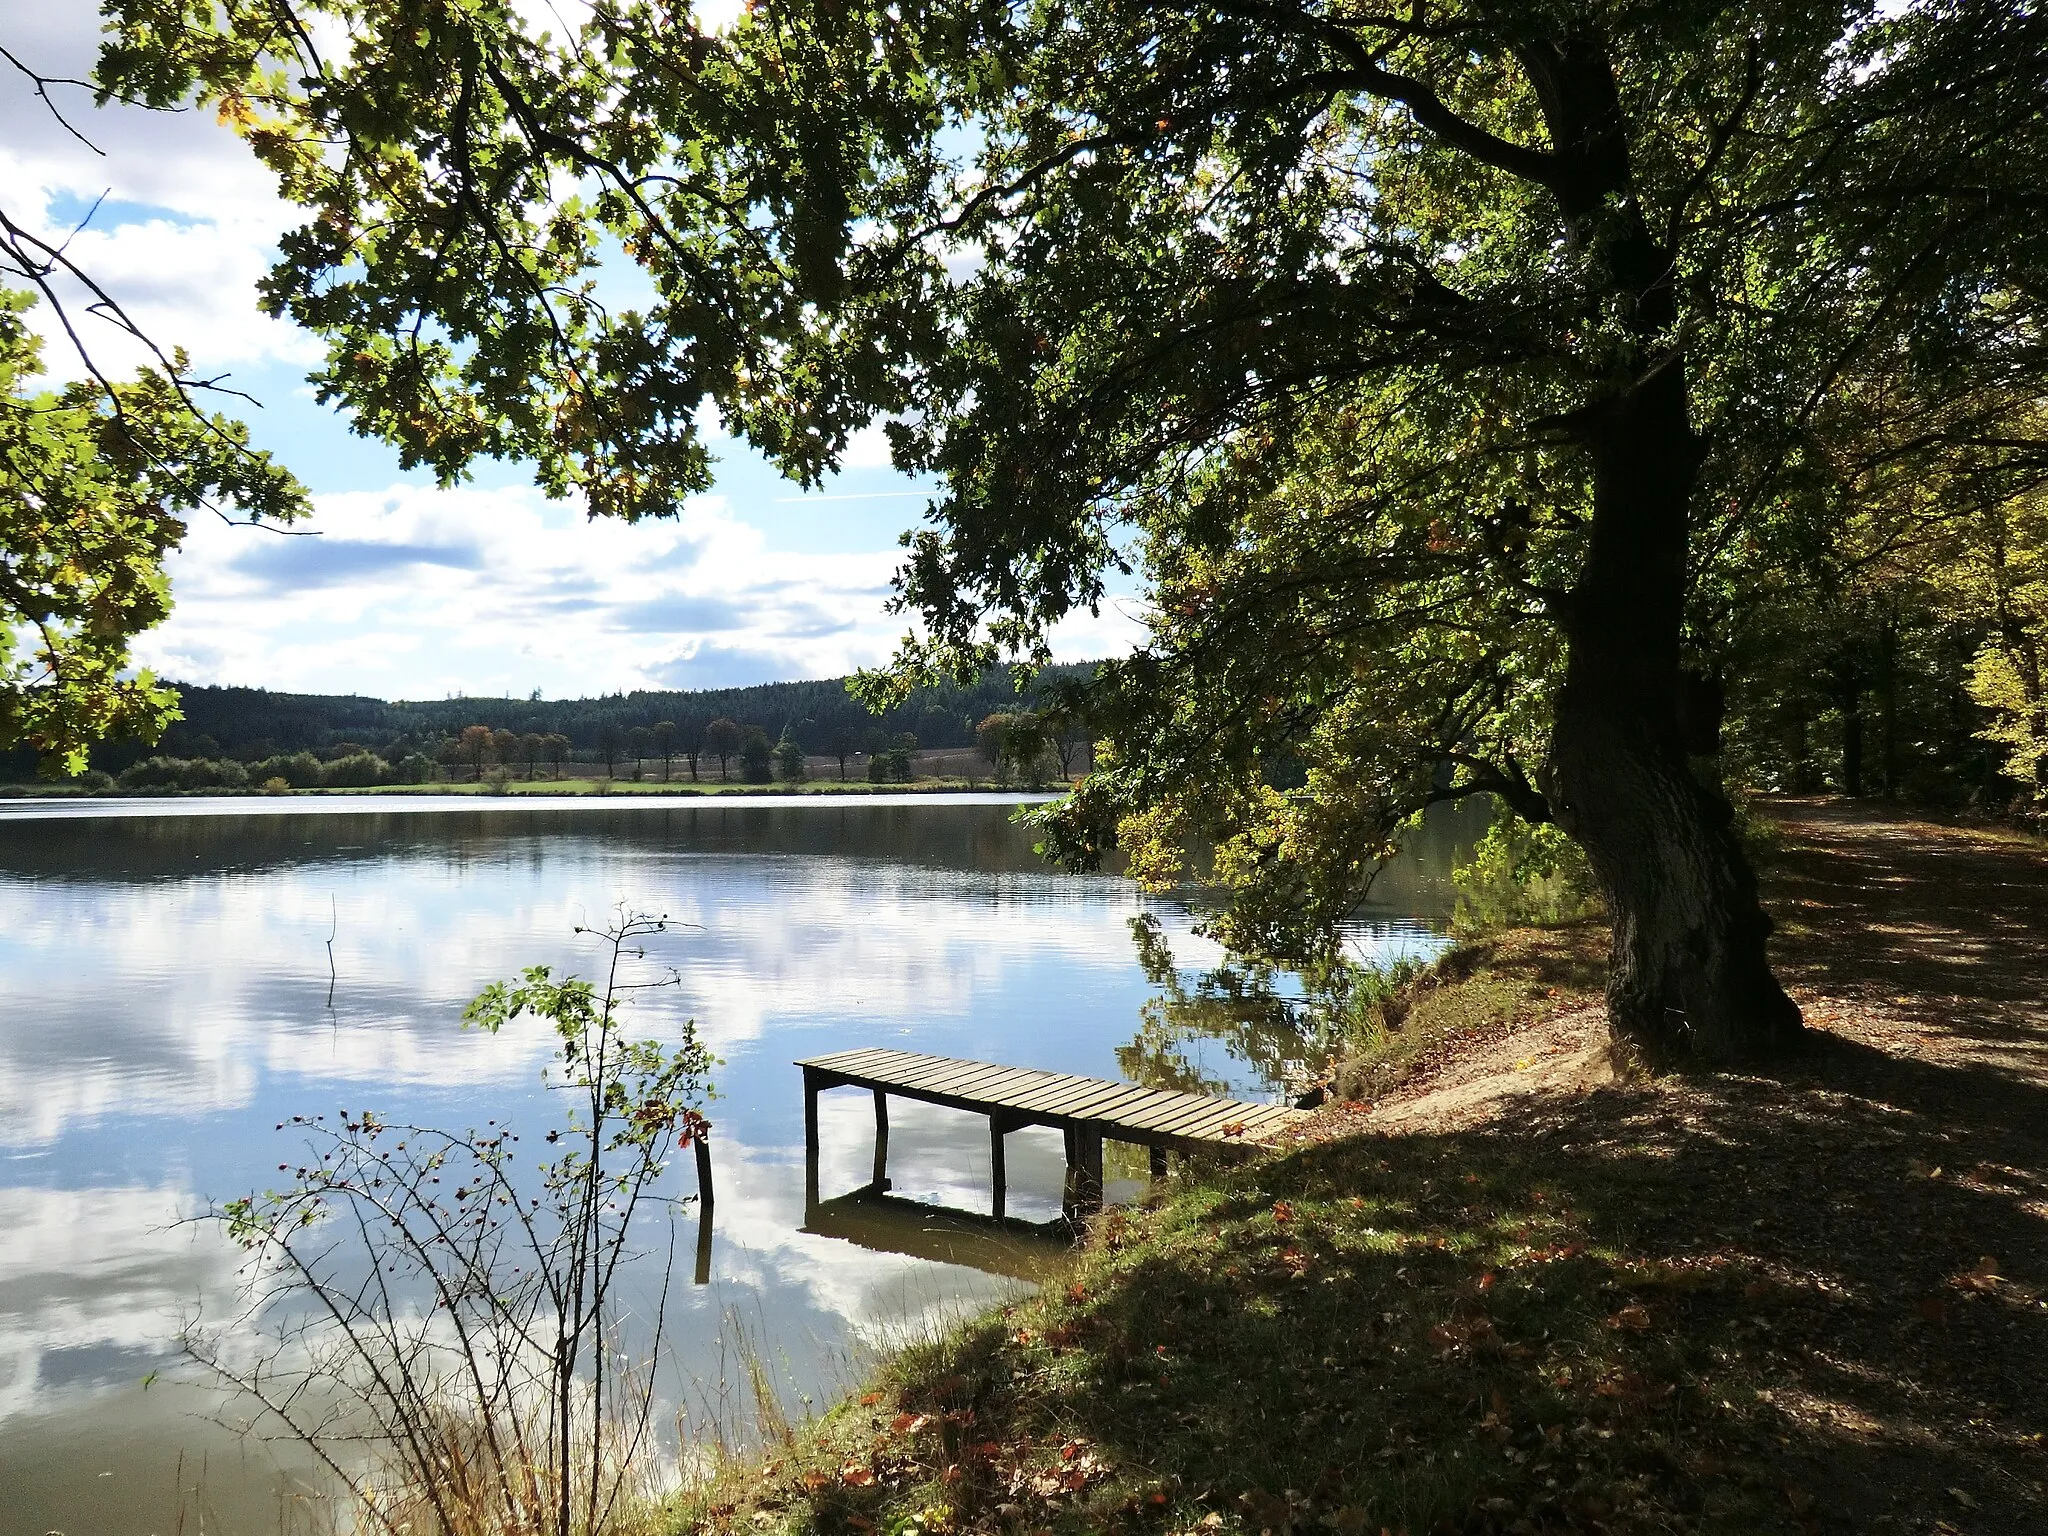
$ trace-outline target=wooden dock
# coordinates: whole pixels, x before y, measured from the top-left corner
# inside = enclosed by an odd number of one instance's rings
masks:
[[[1003,1218],[1006,1196],[1005,1135],[1031,1124],[1058,1128],[1065,1134],[1068,1171],[1062,1211],[1071,1218],[1099,1207],[1102,1199],[1102,1143],[1107,1140],[1148,1147],[1153,1177],[1164,1176],[1168,1152],[1261,1144],[1306,1118],[1306,1111],[1183,1092],[1148,1089],[1122,1082],[881,1048],[845,1051],[797,1062],[804,1072],[807,1212],[819,1206],[818,1094],[834,1087],[865,1088],[873,1093],[876,1128],[872,1191],[888,1190],[888,1096],[893,1095],[987,1115],[990,1126],[994,1217]]]

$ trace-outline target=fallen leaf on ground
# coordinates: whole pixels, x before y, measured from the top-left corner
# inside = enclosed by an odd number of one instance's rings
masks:
[[[1983,1293],[1996,1291],[2001,1279],[1998,1260],[1994,1257],[1984,1256],[1979,1258],[1974,1268],[1953,1276],[1950,1283],[1962,1289]]]

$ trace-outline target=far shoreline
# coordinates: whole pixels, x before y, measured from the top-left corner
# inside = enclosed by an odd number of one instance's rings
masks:
[[[968,779],[940,779],[905,782],[814,780],[769,782],[641,781],[579,778],[563,780],[328,786],[267,790],[260,787],[190,789],[92,790],[61,782],[0,784],[0,802],[25,800],[77,802],[174,801],[204,799],[235,801],[352,797],[390,798],[455,797],[495,800],[523,798],[766,797],[864,797],[898,795],[969,794],[1006,797],[1055,797],[1065,791],[1050,786],[1018,787]]]
[[[384,787],[376,789],[312,789],[278,793],[177,791],[146,795],[67,792],[36,793],[0,787],[0,822],[66,818],[223,815],[416,814],[545,809],[698,809],[730,803],[828,808],[834,806],[1043,804],[1059,798],[1059,791],[965,787],[958,784],[803,787],[748,785],[678,787],[655,785],[605,791],[575,788],[572,784],[499,792],[489,785]]]

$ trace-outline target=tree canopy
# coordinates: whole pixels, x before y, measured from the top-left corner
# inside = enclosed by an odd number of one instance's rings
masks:
[[[0,288],[0,753],[26,748],[47,772],[79,773],[93,744],[110,735],[156,736],[176,713],[176,695],[129,666],[132,637],[164,619],[171,603],[162,561],[185,533],[184,515],[202,510],[280,526],[308,510],[303,489],[267,454],[249,449],[245,427],[194,402],[181,353],[123,383],[99,375],[57,390],[42,386],[41,344],[23,320],[37,295]]]
[[[871,699],[1003,657],[1044,660],[1049,629],[1135,565],[1150,583],[1150,639],[1065,701],[1106,733],[1095,770],[1052,820],[1053,846],[1084,863],[1121,841],[1145,877],[1170,880],[1196,845],[1235,892],[1225,935],[1269,955],[1324,953],[1404,820],[1431,801],[1484,789],[1584,846],[1616,924],[1609,1002],[1616,1025],[1656,1055],[1739,1056],[1783,1047],[1799,1023],[1764,960],[1765,919],[1714,774],[1729,697],[1765,713],[1817,664],[1888,562],[1920,563],[1940,540],[2004,627],[1970,666],[1975,696],[2007,723],[2009,771],[2039,775],[2040,685],[2010,560],[1986,575],[1986,530],[2038,501],[2048,18],[2024,1],[1508,0],[1378,9],[1331,0],[1219,0],[1181,5],[758,0],[723,32],[653,0],[595,0],[568,36],[547,36],[506,0],[113,0],[104,86],[163,105],[201,98],[246,137],[308,219],[288,237],[265,299],[328,341],[321,394],[446,478],[484,454],[531,459],[543,485],[622,518],[665,514],[707,474],[697,415],[706,401],[796,478],[816,479],[863,424],[885,420],[897,462],[943,485],[907,550],[899,600],[922,624]],[[641,300],[621,305],[606,263],[631,263]]]

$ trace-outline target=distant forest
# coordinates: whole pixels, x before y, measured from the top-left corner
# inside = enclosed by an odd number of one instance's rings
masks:
[[[524,734],[565,736],[574,755],[587,760],[602,751],[608,729],[617,735],[671,721],[680,737],[695,741],[712,720],[723,717],[779,740],[786,733],[809,753],[830,754],[843,731],[857,741],[878,730],[893,738],[914,734],[920,748],[971,747],[975,725],[987,716],[1029,705],[1005,670],[995,668],[972,686],[945,685],[915,693],[902,706],[877,717],[848,695],[845,677],[693,692],[645,691],[577,699],[459,697],[430,701],[386,701],[369,697],[292,694],[256,688],[178,685],[184,715],[154,747],[135,740],[107,742],[93,750],[92,767],[116,775],[146,757],[226,759],[247,763],[302,751],[327,759],[365,750],[392,762],[415,753],[431,757],[471,724]],[[0,779],[27,782],[36,772],[32,753],[0,754]],[[1047,667],[1029,692],[1033,696],[1050,680],[1087,675],[1092,663]]]

